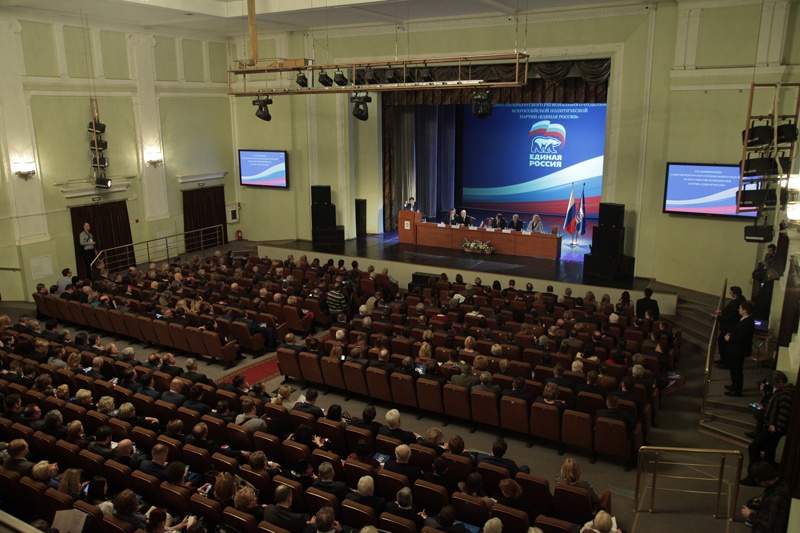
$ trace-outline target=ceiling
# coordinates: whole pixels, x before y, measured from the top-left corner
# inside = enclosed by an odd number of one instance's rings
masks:
[[[255,0],[259,31],[298,31],[346,26],[385,24],[397,24],[404,28],[423,21],[471,17],[512,17],[517,13],[534,12],[614,5],[641,5],[655,2],[639,0],[523,0]],[[0,16],[4,13],[17,15],[34,14],[79,20],[83,16],[88,17],[88,25],[135,25],[151,31],[174,30],[223,36],[234,36],[246,33],[246,0],[0,0]]]

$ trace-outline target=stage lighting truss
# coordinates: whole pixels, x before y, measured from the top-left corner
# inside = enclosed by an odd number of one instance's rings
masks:
[[[236,67],[228,70],[228,95],[247,96],[341,93],[438,89],[442,90],[471,88],[484,89],[524,86],[528,81],[529,54],[517,53],[464,56],[413,58],[383,61],[341,64],[314,65],[307,59],[266,58],[258,60],[257,65],[248,65],[246,61],[234,61]],[[507,74],[498,79],[493,76],[491,80],[479,77],[479,68],[490,65],[514,65]],[[286,80],[288,75],[289,83],[274,83],[273,79]],[[256,75],[263,77],[256,82],[247,77]],[[334,77],[329,76],[328,71],[334,72]],[[316,83],[309,83],[316,76]],[[265,74],[274,74],[277,76],[262,76]],[[436,67],[450,67],[445,69]]]

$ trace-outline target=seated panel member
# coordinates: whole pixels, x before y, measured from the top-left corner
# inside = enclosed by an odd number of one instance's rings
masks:
[[[534,214],[530,223],[529,222],[528,230],[535,233],[544,233],[544,229],[543,224],[539,215],[538,214]]]
[[[455,208],[450,208],[449,213],[445,222],[446,224],[451,225],[455,225],[463,223],[460,215],[456,212]]]
[[[516,231],[522,231],[524,227],[524,225],[517,214],[513,214],[515,215],[512,215],[512,220],[507,227]]]
[[[466,226],[470,226],[472,225],[474,221],[474,217],[470,216],[467,215],[467,211],[463,208],[460,213],[460,217],[462,221],[461,223],[465,225]]]

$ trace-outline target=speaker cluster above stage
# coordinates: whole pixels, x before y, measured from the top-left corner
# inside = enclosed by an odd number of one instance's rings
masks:
[[[311,186],[311,197],[312,203],[311,207],[312,227],[312,243],[315,248],[325,249],[328,248],[342,248],[344,245],[344,225],[336,225],[336,205],[331,203],[331,190],[330,186]]]
[[[624,225],[625,204],[605,203],[600,203],[598,225],[593,229],[591,253],[584,255],[584,283],[594,281],[624,281],[633,279],[635,261],[633,257],[624,255],[625,230]]]

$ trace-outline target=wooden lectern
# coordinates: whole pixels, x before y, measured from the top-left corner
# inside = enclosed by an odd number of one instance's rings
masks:
[[[422,216],[420,212],[415,212],[408,210],[403,210],[399,212],[398,227],[399,240],[401,243],[416,244],[416,224],[422,222]]]

